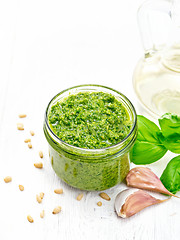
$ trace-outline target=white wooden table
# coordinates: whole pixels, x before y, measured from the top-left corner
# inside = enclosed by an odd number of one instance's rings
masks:
[[[140,113],[132,87],[132,76],[135,65],[143,53],[136,20],[136,13],[141,0],[111,1],[93,0],[89,1],[69,0],[64,1],[14,0],[0,0],[0,7],[0,194],[0,240],[25,239],[56,239],[69,240],[82,239],[155,240],[175,240],[180,238],[180,204],[179,199],[174,199],[159,205],[151,207],[128,219],[119,219],[114,212],[114,199],[118,192],[126,186],[122,184],[106,191],[112,197],[110,202],[102,200],[103,206],[98,208],[97,203],[100,199],[97,192],[85,192],[70,187],[59,179],[52,170],[48,156],[48,147],[43,132],[43,122],[45,109],[50,99],[63,89],[76,85],[88,83],[95,83],[105,85],[117,89],[126,95],[134,104],[138,113]],[[171,155],[166,155],[163,160],[150,166],[159,176]],[[39,160],[38,151],[42,150],[45,156],[43,160],[44,166],[42,170],[37,169],[32,165]],[[35,136],[31,137],[33,148],[29,149],[24,142],[25,138],[30,137],[29,130],[35,131]],[[35,195],[43,191],[45,195],[42,204],[37,203]],[[58,215],[52,215],[52,209],[58,205],[62,206],[62,212]],[[18,131],[15,126],[19,122],[24,122],[25,131]],[[52,191],[61,186],[64,190],[64,195],[57,195]],[[12,182],[6,185],[3,180],[6,175],[12,176]],[[80,192],[84,192],[84,198],[79,202],[75,199]],[[28,213],[34,218],[34,223],[30,224],[27,220]],[[21,113],[27,113],[27,118],[22,120],[17,117]],[[38,216],[43,208],[46,212],[43,220]],[[18,188],[19,183],[25,186],[25,190],[21,193]]]

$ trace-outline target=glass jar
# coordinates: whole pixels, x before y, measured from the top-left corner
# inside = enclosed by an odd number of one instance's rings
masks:
[[[81,86],[76,86],[63,91],[58,94],[52,99],[48,105],[45,113],[44,132],[49,145],[49,154],[52,166],[56,174],[65,182],[74,187],[84,190],[98,190],[98,191],[107,189],[114,186],[122,181],[126,176],[129,170],[130,163],[129,162],[129,152],[136,139],[137,133],[137,119],[135,110],[132,104],[124,95],[113,89],[98,85],[79,85]],[[117,100],[121,102],[128,112],[132,126],[131,130],[127,137],[120,142],[112,146],[100,149],[89,149],[81,148],[70,145],[58,138],[49,126],[48,119],[48,115],[52,106],[71,94],[76,94],[80,92],[103,92],[111,94],[115,96]]]

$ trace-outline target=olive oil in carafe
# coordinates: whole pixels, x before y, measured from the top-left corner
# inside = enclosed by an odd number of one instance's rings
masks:
[[[159,116],[167,112],[169,112],[180,115],[180,53],[179,49],[172,48],[165,52],[157,52],[151,56],[140,60],[135,70],[133,78],[133,85],[139,99],[143,104],[148,109],[155,114]]]

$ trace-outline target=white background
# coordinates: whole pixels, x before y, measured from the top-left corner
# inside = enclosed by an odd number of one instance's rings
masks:
[[[48,147],[42,130],[45,108],[52,97],[65,88],[80,84],[93,83],[105,85],[116,89],[125,94],[133,103],[138,113],[142,113],[136,101],[132,86],[132,76],[136,63],[143,54],[138,29],[136,15],[141,0],[128,0],[124,1],[114,0],[109,1],[103,0],[63,0],[40,1],[36,0],[0,0],[0,7],[0,240],[23,239],[96,239],[159,240],[179,239],[180,205],[179,199],[172,199],[165,203],[147,208],[129,219],[119,219],[114,212],[114,201],[116,194],[126,186],[122,184],[106,191],[112,197],[110,202],[102,200],[102,207],[97,207],[97,202],[101,200],[97,192],[84,192],[83,200],[79,202],[75,199],[81,191],[70,187],[61,181],[52,170],[48,157]],[[152,169],[160,176],[167,162],[171,156],[167,154],[161,161],[152,165]],[[34,168],[33,163],[40,160],[38,154],[39,150],[43,151],[45,156],[43,160],[44,169],[40,170]],[[25,138],[30,137],[29,130],[35,130],[35,135],[32,139],[33,148],[29,149],[24,142]],[[36,194],[43,191],[45,195],[42,204],[36,203]],[[62,212],[58,215],[53,215],[51,210],[58,205],[62,206]],[[20,132],[15,128],[18,122],[24,122],[25,130]],[[61,186],[64,190],[64,195],[56,195],[53,190]],[[6,185],[3,180],[6,175],[12,176],[12,182]],[[27,220],[28,213],[34,218],[34,223],[30,224]],[[27,118],[22,120],[17,117],[21,113],[27,113]],[[18,188],[19,183],[25,186],[24,192],[20,192]],[[45,212],[45,218],[41,219],[39,215],[43,208]]]

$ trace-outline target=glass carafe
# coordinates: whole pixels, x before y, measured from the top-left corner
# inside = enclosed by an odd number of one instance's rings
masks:
[[[133,85],[136,93],[140,101],[148,112],[155,117],[159,116],[167,112],[174,113],[180,115],[180,0],[169,1],[165,0],[153,0],[144,2],[138,11],[138,21],[144,49],[144,56],[138,63],[135,69],[133,77]]]

